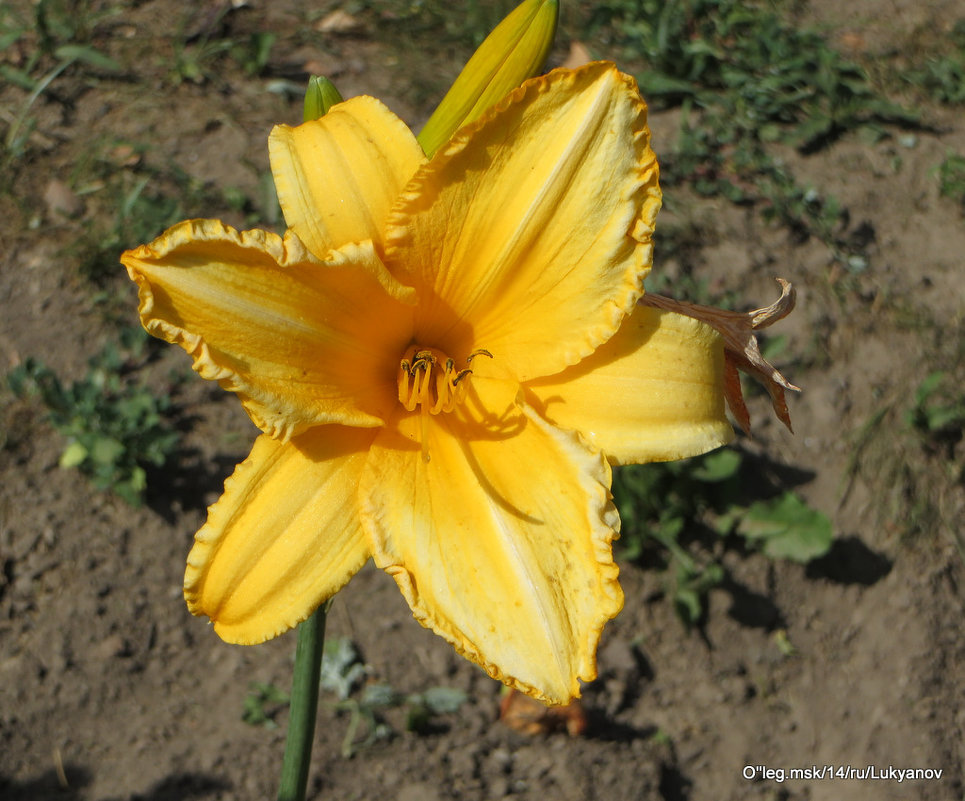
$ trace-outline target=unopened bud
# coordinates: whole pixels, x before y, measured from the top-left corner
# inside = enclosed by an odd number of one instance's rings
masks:
[[[342,97],[335,86],[328,78],[320,76],[312,76],[309,80],[304,100],[303,121],[306,122],[318,119],[325,115],[333,106],[343,101]]]
[[[525,0],[500,23],[475,52],[418,136],[418,140],[427,156],[431,157],[439,147],[447,141],[457,129],[471,122],[527,79],[540,73],[553,43],[559,14],[558,0]]]

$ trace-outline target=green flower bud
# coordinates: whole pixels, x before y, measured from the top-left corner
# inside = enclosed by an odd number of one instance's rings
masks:
[[[305,95],[303,117],[304,122],[318,119],[325,115],[333,106],[343,101],[342,97],[335,86],[328,78],[320,76],[311,76]]]
[[[471,122],[527,79],[540,73],[551,48],[557,25],[559,9],[558,0],[525,0],[500,23],[475,52],[418,136],[418,140],[427,156],[431,157],[440,146],[448,140],[457,129]]]

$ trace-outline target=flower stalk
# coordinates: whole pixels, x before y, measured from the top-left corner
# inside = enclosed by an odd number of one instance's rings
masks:
[[[298,626],[290,705],[289,723],[279,785],[278,801],[304,801],[309,773],[316,721],[327,612],[331,604],[331,599],[317,608],[313,614]],[[305,95],[303,115],[305,122],[322,118],[335,104],[342,102],[342,97],[332,82],[325,77],[311,76]]]
[[[325,603],[298,627],[298,631],[290,705],[290,715],[278,796],[278,801],[304,801],[310,765],[316,720],[327,611],[331,603]]]

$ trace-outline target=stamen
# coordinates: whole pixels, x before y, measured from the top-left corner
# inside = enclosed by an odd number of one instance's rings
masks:
[[[490,359],[494,358],[492,353],[485,349],[479,348],[470,353],[466,360],[467,362],[471,364],[472,359],[480,355],[484,355],[490,358]]]
[[[411,395],[410,388],[411,366],[407,359],[403,359],[401,363],[401,371],[398,384],[399,386],[398,397],[400,401],[409,412],[413,410],[409,406]]]
[[[398,377],[398,399],[405,409],[411,412],[420,406],[420,435],[423,461],[428,462],[430,458],[428,450],[428,434],[429,416],[452,412],[468,395],[469,379],[473,372],[471,368],[457,369],[455,360],[437,349],[412,346],[401,360]],[[493,358],[489,351],[481,348],[472,351],[466,359],[466,364],[471,364],[473,358],[482,355]]]

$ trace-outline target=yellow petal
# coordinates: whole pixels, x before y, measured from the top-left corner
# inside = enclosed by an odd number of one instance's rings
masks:
[[[197,533],[185,575],[185,596],[191,613],[210,617],[219,636],[231,643],[254,644],[275,637],[308,617],[322,603],[342,588],[367,560],[369,553],[358,519],[357,487],[374,431],[322,425],[284,444],[263,435],[257,439],[250,455],[225,482],[225,494],[209,510],[207,524]]]
[[[323,257],[331,250],[347,243],[370,239],[380,247],[385,217],[402,188],[425,159],[421,148],[406,125],[375,98],[356,97],[332,107],[324,117],[295,127],[277,125],[269,135],[269,155],[278,197],[287,224],[316,256]]]
[[[527,393],[548,420],[563,428],[577,430],[614,463],[639,463],[680,459],[705,452],[733,440],[733,430],[725,415],[723,370],[724,356],[722,339],[710,326],[681,314],[641,306],[637,307],[615,336],[581,362],[554,376],[527,383]]]
[[[356,426],[378,426],[398,403],[395,379],[398,355],[408,343],[413,293],[389,276],[368,242],[331,252],[328,262],[318,262],[296,238],[282,238],[263,231],[238,232],[214,220],[194,220],[174,226],[153,242],[121,256],[132,279],[139,284],[141,322],[150,333],[184,348],[194,359],[194,370],[238,394],[255,424],[271,436],[285,438],[312,425],[333,422]]]
[[[475,52],[418,136],[418,141],[430,157],[448,140],[457,129],[475,120],[486,110],[523,82],[541,71],[552,46],[558,20],[559,8],[557,0],[524,0],[496,27]]]
[[[556,430],[529,410],[510,412],[485,424],[457,418],[456,413],[430,417],[425,428],[428,462],[420,450],[421,422],[418,413],[379,431],[359,488],[362,516],[376,563],[394,577],[418,621],[450,641],[461,654],[483,666],[491,676],[551,703],[564,703],[580,693],[578,678],[591,681],[596,675],[595,651],[603,625],[622,608],[623,599],[610,546],[620,522],[609,496],[610,469],[601,456],[592,454],[573,434]]]
[[[602,62],[573,71],[560,69],[526,83],[476,123],[461,130],[410,182],[389,220],[386,236],[386,264],[396,277],[419,290],[420,306],[416,323],[416,341],[454,354],[482,346],[494,354],[493,370],[520,381],[555,373],[589,354],[615,332],[642,292],[642,281],[651,264],[653,222],[660,203],[656,160],[650,148],[645,106],[633,80]]]

